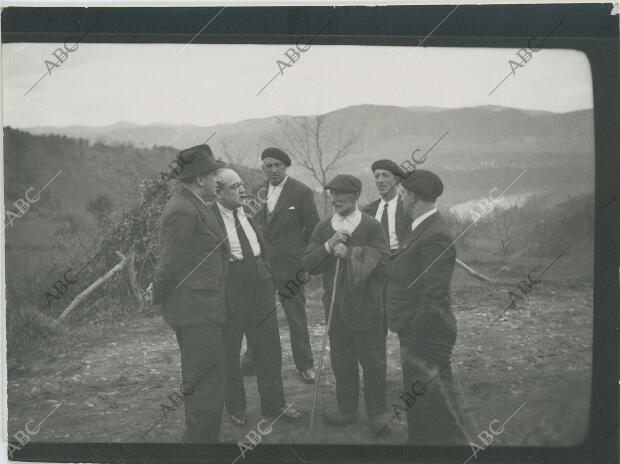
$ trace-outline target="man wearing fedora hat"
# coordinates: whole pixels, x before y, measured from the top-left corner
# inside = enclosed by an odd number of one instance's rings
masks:
[[[307,282],[301,259],[311,234],[319,220],[312,190],[304,184],[286,174],[286,170],[291,164],[291,159],[285,152],[277,148],[267,148],[261,154],[262,168],[267,178],[267,182],[255,190],[255,194],[263,205],[255,217],[260,225],[265,241],[266,253],[280,299],[288,322],[293,359],[303,382],[313,384],[315,376],[305,305],[304,283]],[[243,362],[252,356],[248,351]]]
[[[399,336],[402,368],[405,392],[423,396],[406,408],[409,444],[424,445],[467,444],[462,425],[460,410],[455,399],[450,358],[457,334],[456,320],[451,310],[449,290],[456,257],[456,253],[448,224],[435,206],[436,199],[443,193],[443,183],[437,175],[429,171],[417,170],[401,181],[398,187],[405,213],[412,219],[411,229],[394,257],[388,269],[386,306],[389,328]]]
[[[180,188],[169,200],[162,215],[160,229],[159,259],[153,282],[152,293],[153,304],[162,304],[164,320],[174,329],[181,352],[181,363],[185,412],[185,423],[184,442],[214,442],[218,440],[224,404],[225,370],[223,335],[223,325],[225,321],[225,277],[229,261],[229,252],[225,246],[226,233],[219,223],[210,205],[214,197],[217,170],[225,165],[222,161],[215,160],[209,145],[199,145],[179,152],[177,163],[183,168],[176,171],[177,177],[180,181]]]
[[[323,187],[329,192],[334,212],[333,216],[319,223],[313,232],[303,260],[306,269],[315,274],[322,274],[324,292],[323,299],[327,320],[333,291],[335,295],[331,325],[329,332],[331,365],[336,379],[337,410],[323,414],[323,419],[327,424],[340,426],[355,422],[358,418],[358,408],[360,387],[359,364],[363,370],[363,392],[370,428],[376,434],[390,431],[385,425],[386,399],[386,340],[382,322],[384,308],[385,262],[389,254],[386,237],[380,223],[358,209],[357,202],[360,196],[362,185],[359,179],[350,175],[337,175]],[[334,287],[337,259],[341,261],[339,273]]]

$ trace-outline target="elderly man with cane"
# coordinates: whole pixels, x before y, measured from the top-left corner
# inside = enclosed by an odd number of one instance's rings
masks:
[[[383,327],[383,289],[385,282],[385,262],[389,254],[386,238],[381,224],[372,217],[360,211],[357,205],[362,185],[360,180],[350,175],[338,175],[326,184],[325,188],[330,194],[334,215],[316,226],[303,259],[304,267],[313,274],[322,274],[324,293],[323,298],[328,324],[326,331],[329,335],[331,349],[330,354],[332,366],[336,380],[337,411],[322,414],[327,424],[340,426],[355,422],[358,418],[359,388],[359,363],[363,368],[364,396],[371,431],[376,433],[385,427],[386,397],[386,357],[385,334]],[[321,373],[319,369],[315,388],[318,388],[318,380]],[[318,362],[321,367],[323,359]]]

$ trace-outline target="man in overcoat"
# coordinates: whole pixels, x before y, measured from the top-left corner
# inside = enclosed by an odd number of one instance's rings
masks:
[[[225,277],[228,266],[228,252],[225,243],[225,233],[209,204],[213,204],[217,169],[225,164],[215,159],[209,145],[199,145],[183,151],[178,155],[178,163],[184,168],[176,175],[180,182],[180,189],[169,200],[161,217],[159,256],[152,289],[153,303],[162,305],[164,319],[174,330],[181,352],[181,362],[185,415],[184,442],[217,442],[219,434],[224,402],[225,374],[223,327],[225,320]]]

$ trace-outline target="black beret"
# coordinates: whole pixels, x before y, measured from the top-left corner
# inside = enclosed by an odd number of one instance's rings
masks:
[[[371,168],[373,172],[378,169],[386,170],[390,172],[394,175],[403,178],[408,177],[399,166],[394,162],[390,160],[386,159],[382,159],[376,161],[372,163]]]
[[[285,166],[291,166],[291,160],[289,156],[283,151],[277,148],[270,147],[264,150],[261,155],[261,161],[268,157],[273,158],[279,160],[284,163]]]
[[[180,167],[177,176],[178,179],[188,179],[209,173],[225,166],[224,162],[215,159],[211,149],[208,144],[201,144],[182,151],[177,155],[177,162]]]
[[[401,181],[401,185],[406,189],[418,195],[424,201],[434,202],[443,192],[443,184],[440,178],[435,174],[426,170],[417,170]]]
[[[336,176],[329,181],[327,183],[324,187],[325,190],[332,190],[336,192],[347,193],[356,193],[361,192],[362,188],[362,183],[357,177],[350,175],[345,174],[341,174]]]

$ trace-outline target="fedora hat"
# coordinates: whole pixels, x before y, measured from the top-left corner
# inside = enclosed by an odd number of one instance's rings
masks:
[[[211,149],[208,144],[202,144],[184,150],[179,153],[177,157],[177,161],[180,166],[180,172],[176,175],[177,179],[187,179],[192,178],[209,173],[225,166],[223,161],[215,159]]]

